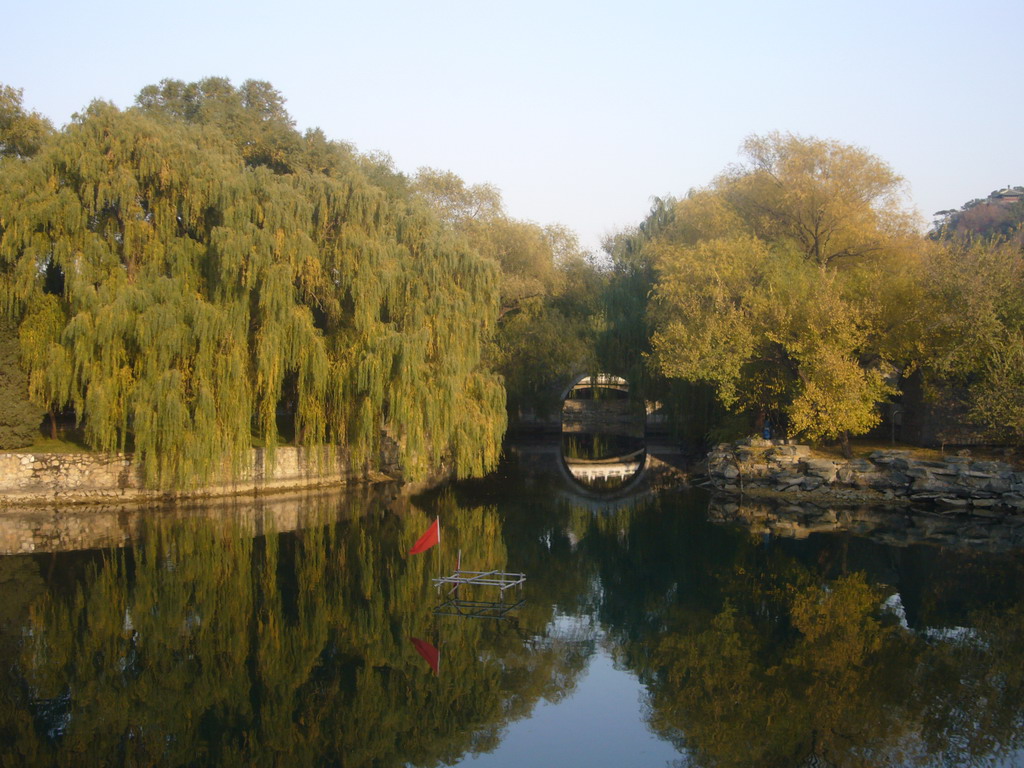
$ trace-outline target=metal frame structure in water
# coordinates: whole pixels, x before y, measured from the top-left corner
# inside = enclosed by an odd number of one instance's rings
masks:
[[[505,595],[507,590],[517,587],[521,591],[526,579],[525,574],[499,571],[470,571],[459,568],[451,575],[432,580],[440,593],[443,585],[451,585],[447,599],[437,606],[435,614],[442,615],[461,616],[471,618],[505,618],[509,612],[521,606],[526,601],[520,597],[516,602],[506,602]],[[499,591],[499,601],[470,600],[460,598],[459,591],[462,586],[496,587]]]
[[[434,610],[434,614],[440,616],[453,616],[465,618],[477,618],[508,619],[510,613],[520,607],[526,602],[523,598],[515,602],[464,600],[456,598],[449,598],[437,606]]]
[[[515,587],[521,588],[526,579],[525,573],[513,573],[494,570],[488,571],[470,571],[459,568],[450,576],[437,578],[433,580],[436,587],[440,590],[441,586],[447,584],[453,585],[453,591],[464,585],[473,585],[497,587],[503,599],[506,590]]]

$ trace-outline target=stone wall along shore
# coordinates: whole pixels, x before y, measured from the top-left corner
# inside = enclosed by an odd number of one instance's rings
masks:
[[[396,480],[390,473],[398,467],[388,467],[388,471],[370,476],[358,475],[350,471],[344,459],[338,456],[331,462],[319,461],[304,448],[278,446],[271,464],[264,449],[253,449],[248,464],[236,479],[226,470],[203,487],[192,492],[171,494],[145,487],[142,470],[130,454],[74,453],[0,453],[0,506],[46,503],[100,503],[116,501],[142,502],[170,497],[213,496],[347,484],[356,481]]]

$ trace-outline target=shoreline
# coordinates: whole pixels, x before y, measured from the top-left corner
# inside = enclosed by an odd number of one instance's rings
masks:
[[[1024,514],[1024,471],[1001,461],[973,459],[969,456],[949,456],[936,460],[915,455],[910,449],[875,450],[865,458],[839,459],[815,453],[809,446],[786,441],[774,441],[749,438],[732,444],[719,444],[706,458],[706,488],[714,493],[731,496],[773,499],[841,506],[875,505],[903,509],[918,507],[943,512],[966,514],[986,518],[1015,518]]]
[[[0,453],[0,515],[6,510],[59,506],[82,508],[112,504],[139,506],[235,497],[259,497],[294,492],[366,487],[395,482],[406,494],[413,494],[444,481],[448,475],[445,468],[438,469],[422,481],[410,482],[404,479],[398,466],[390,463],[382,470],[352,471],[342,455],[329,459],[303,448],[277,447],[271,461],[265,449],[253,448],[249,461],[236,478],[226,469],[197,488],[173,490],[146,488],[142,470],[130,454],[82,453]]]

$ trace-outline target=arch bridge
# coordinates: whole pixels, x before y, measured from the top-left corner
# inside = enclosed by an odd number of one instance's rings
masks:
[[[563,390],[560,400],[564,401],[568,399],[577,399],[586,392],[592,393],[597,389],[613,392],[620,392],[627,395],[629,391],[629,383],[625,378],[609,373],[599,373],[597,374],[584,374],[576,377],[570,385]]]

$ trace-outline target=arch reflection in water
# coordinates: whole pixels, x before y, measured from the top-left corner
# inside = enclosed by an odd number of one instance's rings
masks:
[[[621,492],[641,475],[646,463],[645,430],[645,410],[643,404],[631,400],[628,382],[621,377],[604,373],[581,377],[566,390],[562,411],[562,462],[572,479],[586,490],[603,494]]]
[[[574,434],[562,434],[562,460],[566,469],[575,482],[587,490],[602,493],[619,492],[639,478],[645,468],[647,456],[646,448],[642,439],[616,435]]]

